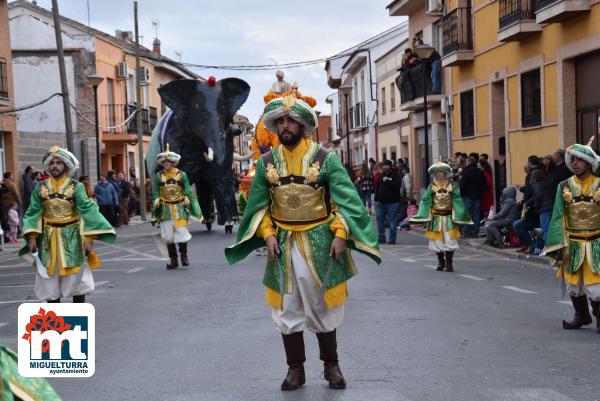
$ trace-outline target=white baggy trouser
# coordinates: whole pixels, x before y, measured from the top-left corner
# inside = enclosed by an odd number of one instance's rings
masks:
[[[333,331],[342,324],[344,315],[344,304],[328,309],[324,302],[319,303],[319,296],[320,290],[315,281],[308,265],[296,241],[292,241],[291,252],[291,259],[292,293],[283,295],[283,309],[272,308],[272,316],[277,330],[284,334],[289,334],[302,331],[306,328],[311,331],[320,333]]]
[[[187,226],[180,227],[176,227],[173,220],[169,220],[165,221],[160,222],[161,237],[167,244],[188,242],[192,237],[187,227]]]
[[[75,295],[84,295],[94,290],[95,286],[93,276],[91,271],[87,266],[83,266],[79,273],[64,276],[60,276],[58,266],[55,270],[53,275],[48,278],[43,278],[36,273],[35,285],[34,290],[37,297],[42,301],[54,300],[65,297],[71,297]]]

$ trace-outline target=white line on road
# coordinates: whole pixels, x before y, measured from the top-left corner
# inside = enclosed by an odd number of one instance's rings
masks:
[[[95,287],[100,287],[109,283],[109,281],[99,281],[95,283]]]
[[[167,258],[148,257],[150,258],[127,258],[111,259],[107,259],[101,261],[103,262],[113,262],[134,261],[165,261],[169,259]],[[101,272],[102,269],[97,270]]]
[[[31,267],[32,266],[25,263],[21,264],[15,265],[4,265],[0,266],[0,270],[4,270],[5,269],[7,270],[17,268],[27,267]]]
[[[459,276],[469,279],[477,281],[486,281],[484,280],[486,279],[475,276],[467,274],[459,274]]]
[[[14,273],[4,274],[0,274],[0,277],[20,276],[23,275],[33,275],[36,273],[32,272],[23,272],[19,273]]]
[[[429,264],[428,264],[424,266],[432,269],[437,269],[437,266]]]
[[[19,285],[4,285],[0,286],[0,288],[17,288],[30,287],[34,287],[34,284],[23,284]]]
[[[9,324],[8,322],[0,322],[0,328],[1,328]]]
[[[137,268],[133,268],[127,271],[126,274],[131,274],[139,272],[145,269],[143,268],[145,267],[135,267]]]
[[[537,292],[533,291],[531,291],[514,286],[500,286],[503,288],[513,291],[525,294],[537,294]]]
[[[10,304],[19,303],[23,303],[40,302],[37,300],[16,300],[12,301],[0,301],[0,304]]]
[[[415,260],[407,258],[401,258],[401,260],[406,262],[415,263]]]

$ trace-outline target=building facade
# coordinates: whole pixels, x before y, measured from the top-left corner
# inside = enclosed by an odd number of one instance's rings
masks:
[[[409,162],[416,160],[415,155],[411,153],[413,138],[411,134],[411,122],[409,112],[401,110],[400,93],[395,82],[402,64],[403,55],[409,41],[405,41],[375,61],[378,98],[379,99],[378,114],[377,139],[378,147],[378,160],[390,159],[396,161],[400,158],[408,158]]]
[[[439,158],[447,158],[450,154],[450,148],[449,113],[445,105],[443,92],[448,85],[449,73],[442,72],[440,77],[441,81],[441,93],[434,93],[429,64],[418,64],[397,81],[400,94],[400,111],[410,112],[410,120],[408,150],[414,189],[423,191],[426,185],[426,177],[428,165]],[[443,13],[442,0],[396,0],[389,3],[387,8],[391,16],[408,16],[408,39],[407,48],[416,49],[415,41],[419,40],[435,49],[440,56],[443,52],[443,30],[442,23]],[[427,98],[427,110],[425,110],[425,98]]]
[[[341,136],[333,140],[339,155],[347,167],[358,165],[370,158],[378,159],[377,129],[378,105],[375,61],[407,39],[408,27],[407,23],[402,23],[328,59],[325,66],[329,87],[337,90],[337,102],[339,106],[337,126],[340,128]]]
[[[523,167],[529,155],[543,156],[576,142],[587,143],[592,136],[596,139],[593,143],[596,149],[600,148],[598,134],[600,105],[600,0],[452,0],[438,3],[434,0],[396,0],[387,5],[391,15],[409,15],[412,36],[419,28],[413,28],[417,21],[431,21],[439,26],[438,33],[445,79],[444,90],[447,100],[441,103],[448,115],[446,120],[451,132],[453,151],[487,153],[494,169],[496,194],[506,185],[523,184],[525,176]]]
[[[67,79],[71,105],[71,117],[74,134],[74,152],[81,162],[80,174],[89,175],[93,180],[97,177],[96,148],[96,127],[94,109],[94,92],[88,78],[92,75],[100,75],[103,79],[97,88],[98,99],[101,173],[105,174],[110,170],[130,172],[138,176],[139,158],[137,142],[137,118],[133,115],[138,101],[141,103],[143,142],[147,145],[152,131],[161,115],[166,109],[157,92],[158,87],[178,78],[196,78],[197,76],[177,63],[160,55],[160,42],[155,39],[155,50],[141,48],[140,70],[142,94],[139,100],[136,93],[135,48],[131,32],[119,32],[114,36],[61,16],[61,24]],[[18,0],[9,5],[13,63],[15,74],[15,105],[19,106],[36,102],[61,91],[52,15],[51,11],[24,0]],[[41,157],[48,148],[54,144],[65,145],[64,117],[61,97],[57,96],[31,111],[30,118],[18,119],[17,124],[19,143],[19,166],[32,165],[36,168],[41,168]]]
[[[20,176],[17,167],[16,138],[15,113],[10,112],[14,107],[14,97],[13,78],[12,59],[10,45],[10,34],[8,26],[9,19],[8,14],[8,6],[6,0],[0,0],[0,178],[6,171],[11,171],[15,173],[15,179]]]

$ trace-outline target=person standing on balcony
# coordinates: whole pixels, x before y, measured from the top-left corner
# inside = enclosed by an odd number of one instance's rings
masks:
[[[431,74],[432,94],[441,94],[442,85],[441,78],[441,66],[442,68],[441,57],[440,55],[435,49],[427,61],[431,66]],[[415,47],[423,46],[423,41],[419,39],[415,41]]]

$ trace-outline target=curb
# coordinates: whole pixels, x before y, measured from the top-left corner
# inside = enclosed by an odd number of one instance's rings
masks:
[[[509,251],[514,248],[499,249],[466,239],[459,239],[459,245],[471,248],[475,250],[491,253],[511,259],[518,260],[537,265],[549,268],[552,268],[549,258],[527,254],[520,254]],[[411,231],[407,231],[410,233],[414,231],[419,233],[418,235],[424,235],[425,230],[421,228],[411,227]],[[412,235],[417,235],[416,232]]]

